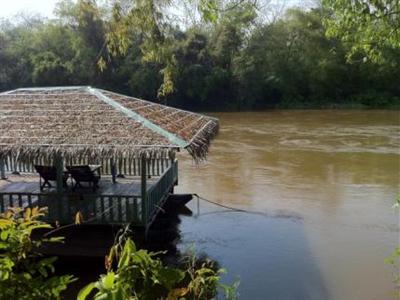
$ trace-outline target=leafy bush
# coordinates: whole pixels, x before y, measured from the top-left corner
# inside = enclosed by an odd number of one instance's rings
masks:
[[[58,242],[63,239],[59,237],[46,239],[47,238],[32,239],[32,233],[39,229],[50,229],[51,226],[39,220],[47,211],[43,208],[28,208],[24,211],[20,208],[12,208],[5,213],[0,215],[0,299],[16,299],[20,300],[27,299],[32,300],[47,299],[60,299],[60,293],[66,289],[68,284],[75,280],[72,276],[53,276],[55,257],[44,258],[36,251],[43,243],[52,242]]]
[[[112,247],[110,253],[106,258],[106,264],[107,274],[101,275],[98,281],[91,283],[82,289],[78,296],[78,300],[83,300],[87,299],[89,295],[96,291],[93,299],[97,300],[104,299],[116,300],[135,299],[145,300],[156,299],[214,299],[216,295],[217,289],[222,289],[227,299],[236,299],[236,283],[231,286],[224,285],[219,282],[221,274],[224,270],[215,270],[211,262],[207,261],[197,267],[196,260],[193,255],[186,261],[185,268],[178,268],[165,266],[160,259],[156,257],[160,253],[154,253],[141,249],[137,249],[133,241],[128,238],[123,245],[116,245]],[[114,259],[118,259],[115,271],[112,266]]]
[[[105,258],[106,274],[101,275],[98,281],[91,283],[82,289],[78,295],[78,300],[84,300],[94,293],[93,299],[97,300],[104,299],[116,300],[137,299],[143,300],[160,299],[196,299],[200,300],[215,299],[218,290],[222,291],[227,299],[236,299],[236,283],[230,286],[220,283],[220,277],[224,270],[216,268],[214,263],[208,260],[200,261],[193,255],[189,255],[178,268],[165,265],[158,256],[165,252],[151,252],[141,249],[137,249],[135,244],[130,238],[126,238],[128,230],[125,230]],[[32,234],[40,229],[52,229],[50,225],[39,219],[46,214],[46,209],[36,207],[24,210],[20,208],[12,208],[5,213],[0,215],[0,299],[37,300],[60,299],[62,293],[75,278],[69,275],[59,276],[54,275],[54,263],[57,257],[43,257],[38,251],[43,244],[62,241],[63,237],[44,238],[33,238]]]

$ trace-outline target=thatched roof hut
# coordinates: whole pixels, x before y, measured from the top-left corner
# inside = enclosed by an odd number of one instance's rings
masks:
[[[79,157],[98,158],[128,158],[137,157],[145,153],[149,156],[169,155],[182,147],[187,150],[196,161],[206,158],[210,141],[218,130],[218,120],[214,118],[99,89],[88,87],[54,87],[52,88],[26,88],[0,93],[0,159],[10,157],[30,161],[39,158],[51,158],[55,155],[60,155],[65,158]]]

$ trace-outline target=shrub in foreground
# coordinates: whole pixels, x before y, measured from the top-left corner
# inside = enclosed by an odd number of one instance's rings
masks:
[[[54,275],[54,263],[57,257],[43,257],[39,252],[35,251],[44,243],[60,242],[63,239],[59,237],[32,239],[32,232],[41,229],[51,229],[52,227],[47,223],[40,221],[40,217],[44,216],[46,209],[36,207],[34,208],[27,208],[25,211],[20,208],[11,208],[5,213],[0,216],[0,299],[39,300],[60,299],[60,295],[75,278],[69,275],[59,276]]]
[[[107,273],[100,276],[99,280],[88,285],[81,290],[78,296],[78,300],[94,299],[98,300],[102,299],[123,300],[129,299],[134,300],[169,299],[167,300],[182,299],[215,299],[217,291],[221,290],[227,299],[236,299],[236,289],[237,283],[230,285],[225,285],[220,283],[220,275],[225,271],[222,269],[215,269],[214,264],[210,261],[206,261],[199,264],[194,255],[189,255],[181,267],[174,267],[166,266],[157,256],[162,252],[156,253],[141,249],[137,249],[133,241],[129,237],[122,245],[114,245],[111,249],[110,253],[106,258],[106,265]],[[112,267],[114,259],[117,259],[116,268]],[[93,297],[88,297],[90,293]]]
[[[101,275],[98,281],[89,284],[78,293],[78,300],[94,299],[99,300],[114,300],[191,299],[202,300],[215,299],[218,291],[222,291],[226,299],[237,299],[236,289],[237,283],[228,286],[220,283],[220,277],[224,270],[218,269],[212,261],[206,260],[200,262],[194,255],[188,255],[181,265],[174,267],[165,265],[158,256],[165,252],[149,252],[143,249],[137,249],[135,244],[128,236],[129,230],[125,229],[111,248],[109,253],[105,258],[106,274]],[[0,215],[0,299],[37,300],[61,299],[62,292],[66,290],[69,284],[77,279],[70,275],[56,276],[54,265],[57,257],[45,257],[38,252],[44,243],[62,242],[62,237],[46,238],[59,229],[53,230],[47,234],[33,239],[33,232],[41,229],[50,230],[52,226],[40,220],[45,214],[47,209],[35,207],[31,209],[11,208],[5,213]],[[79,221],[74,224],[81,224],[79,217]]]

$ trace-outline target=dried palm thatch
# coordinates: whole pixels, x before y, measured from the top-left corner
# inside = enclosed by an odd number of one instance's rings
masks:
[[[211,140],[218,131],[218,120],[214,118],[102,90],[89,87],[58,87],[56,88],[26,88],[0,93],[0,159],[10,157],[25,161],[32,161],[39,158],[51,159],[56,155],[60,155],[67,159],[72,158],[117,158],[134,158],[144,154],[153,157],[162,157],[174,155],[176,149],[185,148],[197,162],[206,157]]]

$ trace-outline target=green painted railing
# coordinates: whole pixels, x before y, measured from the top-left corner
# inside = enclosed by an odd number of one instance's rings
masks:
[[[177,160],[174,160],[171,165],[171,167],[166,170],[159,179],[156,184],[151,187],[147,192],[145,201],[143,206],[142,217],[143,222],[146,226],[150,226],[159,211],[171,192],[172,192],[173,188],[177,183],[178,179],[178,164]]]
[[[32,207],[37,206],[44,207],[48,207],[48,215],[44,218],[50,222],[58,222],[61,224],[66,224],[73,223],[78,212],[82,214],[84,222],[90,224],[123,224],[128,223],[140,225],[142,217],[141,204],[141,196],[123,195],[68,195],[68,197],[64,195],[59,196],[55,193],[50,194],[9,192],[5,193],[0,192],[0,212],[4,212],[11,207]]]
[[[31,207],[35,206],[48,207],[48,213],[46,220],[50,222],[58,222],[61,224],[69,224],[75,222],[75,217],[78,212],[82,214],[84,222],[90,224],[123,224],[130,223],[135,225],[148,227],[152,223],[158,212],[168,197],[178,179],[178,165],[177,160],[169,162],[169,166],[161,175],[153,186],[147,190],[145,201],[143,203],[141,195],[103,195],[71,193],[66,194],[48,193],[6,192],[0,191],[0,212],[4,212],[10,207]]]

